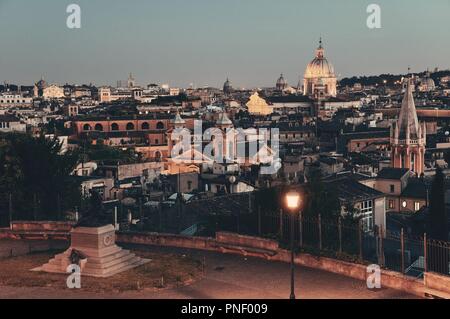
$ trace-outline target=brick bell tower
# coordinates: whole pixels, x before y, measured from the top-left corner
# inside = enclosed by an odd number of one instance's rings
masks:
[[[426,140],[426,128],[425,123],[419,124],[413,96],[413,79],[407,79],[406,89],[398,119],[391,127],[390,138],[391,150],[391,166],[395,168],[408,168],[418,176],[424,173],[424,159]]]

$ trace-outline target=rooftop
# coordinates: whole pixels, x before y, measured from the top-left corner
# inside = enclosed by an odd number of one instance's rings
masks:
[[[20,120],[16,117],[12,115],[1,115],[0,113],[0,122],[20,122]]]
[[[409,169],[403,168],[384,168],[379,172],[377,177],[383,179],[399,179],[409,172]]]
[[[411,178],[408,182],[407,186],[403,191],[401,195],[402,197],[411,198],[426,199],[427,197],[427,187],[423,179],[419,178]]]
[[[343,201],[356,202],[365,200],[369,200],[385,196],[384,194],[374,189],[364,185],[360,183],[354,178],[351,176],[345,175],[343,176],[339,176],[335,178],[326,180],[324,182],[329,185],[335,187],[338,192],[339,199]]]
[[[290,103],[307,102],[311,103],[314,101],[307,96],[301,95],[285,95],[283,96],[271,96],[266,98],[267,101],[271,103]]]

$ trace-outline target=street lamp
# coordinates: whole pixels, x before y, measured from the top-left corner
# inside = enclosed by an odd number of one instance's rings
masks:
[[[290,299],[295,299],[294,278],[294,233],[295,215],[298,210],[299,212],[301,198],[299,192],[290,192],[286,194],[286,205],[291,214],[290,246],[291,250],[291,288]]]

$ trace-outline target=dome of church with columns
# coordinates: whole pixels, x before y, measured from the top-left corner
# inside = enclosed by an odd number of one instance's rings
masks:
[[[324,49],[322,45],[322,40],[319,41],[319,46],[316,50],[316,55],[314,59],[307,65],[304,75],[303,91],[303,95],[314,96],[320,95],[326,97],[332,96],[336,96],[336,89],[337,81],[333,65],[325,58],[324,53]],[[318,94],[317,89],[324,90]]]

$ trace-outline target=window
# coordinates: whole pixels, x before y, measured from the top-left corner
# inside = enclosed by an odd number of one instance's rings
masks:
[[[389,200],[388,203],[388,208],[390,209],[394,209],[394,200]]]
[[[134,124],[130,122],[126,125],[126,130],[129,131],[134,130]]]
[[[147,122],[143,122],[141,126],[142,130],[149,130],[149,123]]]
[[[161,130],[159,129],[164,129],[164,123],[162,122],[158,122],[156,126],[156,129]]]
[[[361,219],[363,227],[364,232],[369,232],[373,230],[373,202],[374,201],[370,200],[369,201],[365,201],[361,203]]]
[[[192,190],[192,181],[189,181],[187,182],[188,190]]]
[[[414,202],[414,209],[415,211],[419,211],[421,207],[420,206],[420,202]]]
[[[390,187],[390,193],[394,193],[395,191],[395,185],[391,184]]]
[[[99,123],[95,125],[95,130],[98,131],[103,131],[103,128],[102,124]]]
[[[83,126],[83,130],[86,131],[90,131],[91,130],[91,126],[88,124],[86,124]]]
[[[119,127],[117,123],[112,123],[111,128],[112,131],[118,131],[119,129]]]

